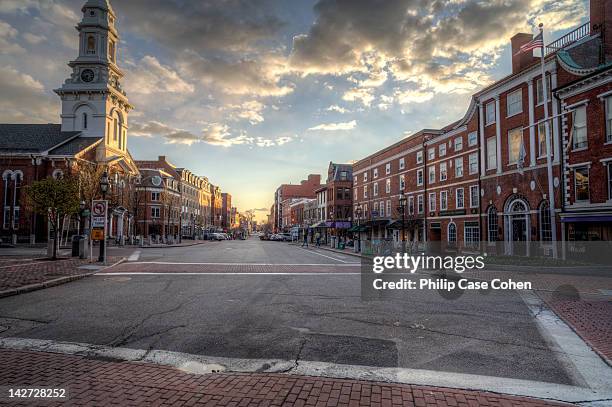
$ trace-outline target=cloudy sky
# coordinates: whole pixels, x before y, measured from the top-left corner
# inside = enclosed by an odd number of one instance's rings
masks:
[[[276,185],[298,181],[310,173],[325,173],[329,161],[344,162],[355,161],[424,127],[435,128],[459,119],[466,111],[471,93],[510,72],[509,38],[516,32],[532,32],[539,22],[546,24],[546,42],[558,37],[588,18],[588,1],[582,0],[154,0],[123,0],[113,2],[121,37],[119,64],[126,74],[123,85],[136,109],[130,116],[129,149],[137,159],[151,159],[162,153],[172,162],[206,176],[232,195],[240,210],[270,207]],[[33,123],[59,122],[59,100],[51,90],[58,87],[70,73],[65,63],[77,55],[77,35],[74,27],[80,19],[83,0],[1,0],[0,5],[0,122]]]

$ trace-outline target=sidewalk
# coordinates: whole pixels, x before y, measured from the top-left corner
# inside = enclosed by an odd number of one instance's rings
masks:
[[[307,406],[362,406],[473,407],[477,406],[502,407],[521,407],[570,406],[568,404],[475,391],[421,386],[278,374],[259,374],[217,373],[200,375],[185,373],[175,368],[140,362],[117,362],[90,359],[80,356],[38,352],[0,349],[0,386],[30,387],[39,386],[67,389],[68,397],[64,402],[56,402],[57,405],[84,406],[120,405],[125,406]],[[7,402],[6,394],[1,394],[0,404]],[[28,405],[27,400],[18,405]]]
[[[89,259],[69,258],[52,261],[45,258],[0,257],[0,298],[40,289],[76,280],[84,277],[96,272],[105,267],[99,263],[90,263]],[[115,256],[110,256],[106,259],[108,265],[114,264],[123,258]]]

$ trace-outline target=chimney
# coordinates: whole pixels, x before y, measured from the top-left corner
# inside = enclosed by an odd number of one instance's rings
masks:
[[[512,65],[512,73],[514,74],[520,71],[531,64],[535,61],[535,57],[533,55],[533,51],[528,51],[519,53],[520,47],[533,39],[533,35],[526,33],[519,33],[514,35],[511,39]]]
[[[600,32],[602,41],[605,60],[601,62],[607,62],[612,60],[612,0],[590,0],[590,22],[591,34],[594,35]]]
[[[166,157],[165,155],[163,156],[158,156],[158,160],[159,162],[163,162],[166,161]]]

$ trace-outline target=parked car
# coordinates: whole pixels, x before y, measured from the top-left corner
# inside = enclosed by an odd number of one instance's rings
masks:
[[[292,241],[292,237],[290,233],[283,233],[281,234],[280,235],[280,240],[285,241]]]
[[[212,240],[220,241],[225,240],[226,240],[222,233],[212,233],[209,235],[209,239]]]

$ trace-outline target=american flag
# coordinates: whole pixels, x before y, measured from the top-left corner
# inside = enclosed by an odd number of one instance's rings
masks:
[[[544,45],[542,32],[541,32],[529,42],[521,46],[519,50],[515,55],[524,52],[533,50],[537,48],[543,48]]]

